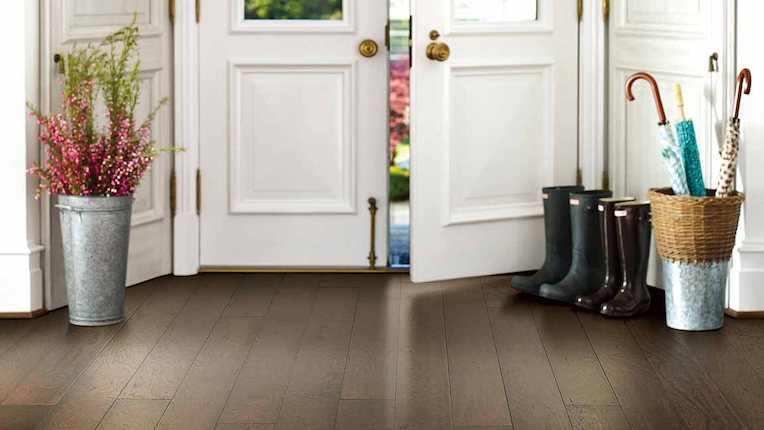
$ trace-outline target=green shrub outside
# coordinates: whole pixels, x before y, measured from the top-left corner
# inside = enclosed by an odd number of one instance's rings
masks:
[[[390,187],[390,199],[393,201],[404,201],[409,199],[409,179],[410,171],[406,169],[402,169],[396,166],[391,166],[389,175]]]

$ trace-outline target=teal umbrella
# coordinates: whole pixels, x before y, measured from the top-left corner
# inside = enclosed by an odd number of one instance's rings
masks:
[[[626,96],[629,101],[633,101],[634,97],[631,90],[631,86],[636,80],[643,79],[647,80],[651,86],[659,118],[659,131],[662,150],[661,152],[664,163],[670,178],[671,184],[675,195],[688,195],[689,191],[682,158],[681,148],[677,145],[672,128],[666,118],[662,103],[659,89],[655,80],[652,76],[646,73],[640,72],[633,75],[627,80],[626,87]]]
[[[680,111],[681,120],[676,123],[676,129],[679,146],[681,150],[683,165],[690,194],[695,197],[706,197],[705,184],[703,179],[702,168],[696,138],[693,121],[685,118],[682,92],[680,84],[675,84],[676,101]]]
[[[719,180],[716,192],[716,197],[728,197],[734,189],[734,182],[736,171],[739,146],[739,111],[741,98],[743,93],[749,94],[751,87],[751,72],[747,69],[743,69],[737,77],[737,87],[734,114],[727,125],[727,132],[724,145],[721,153],[722,157],[722,161],[720,169]],[[743,80],[747,80],[747,86],[743,91]]]

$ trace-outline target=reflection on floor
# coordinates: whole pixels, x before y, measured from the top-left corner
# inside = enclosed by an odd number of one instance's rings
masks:
[[[65,308],[31,321],[0,320],[0,429],[63,428],[81,430],[122,428],[171,429],[488,429],[607,429],[760,428],[764,418],[764,321],[726,319],[723,330],[705,333],[684,333],[665,328],[660,297],[649,314],[632,320],[611,319],[522,295],[509,288],[509,276],[503,276],[414,285],[403,275],[206,275],[182,278],[166,277],[127,289],[125,324],[96,328],[69,327]]]

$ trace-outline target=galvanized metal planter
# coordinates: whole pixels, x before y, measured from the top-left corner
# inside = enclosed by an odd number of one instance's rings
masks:
[[[101,326],[119,323],[124,320],[124,298],[132,205],[133,196],[109,197],[68,196],[59,194],[56,205],[60,212],[70,324],[82,326]]]
[[[666,316],[666,323],[670,328],[687,331],[700,331],[715,330],[723,327],[726,289],[728,273],[728,261],[708,263],[691,263],[675,262],[663,259],[662,263],[663,279],[665,290]]]

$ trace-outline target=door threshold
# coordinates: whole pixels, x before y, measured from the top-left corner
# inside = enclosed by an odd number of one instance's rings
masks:
[[[373,269],[367,268],[275,268],[257,268],[235,267],[203,267],[199,269],[199,273],[336,273],[359,274],[379,274],[383,273],[394,274],[400,274],[409,273],[409,268],[389,268],[391,267]]]

